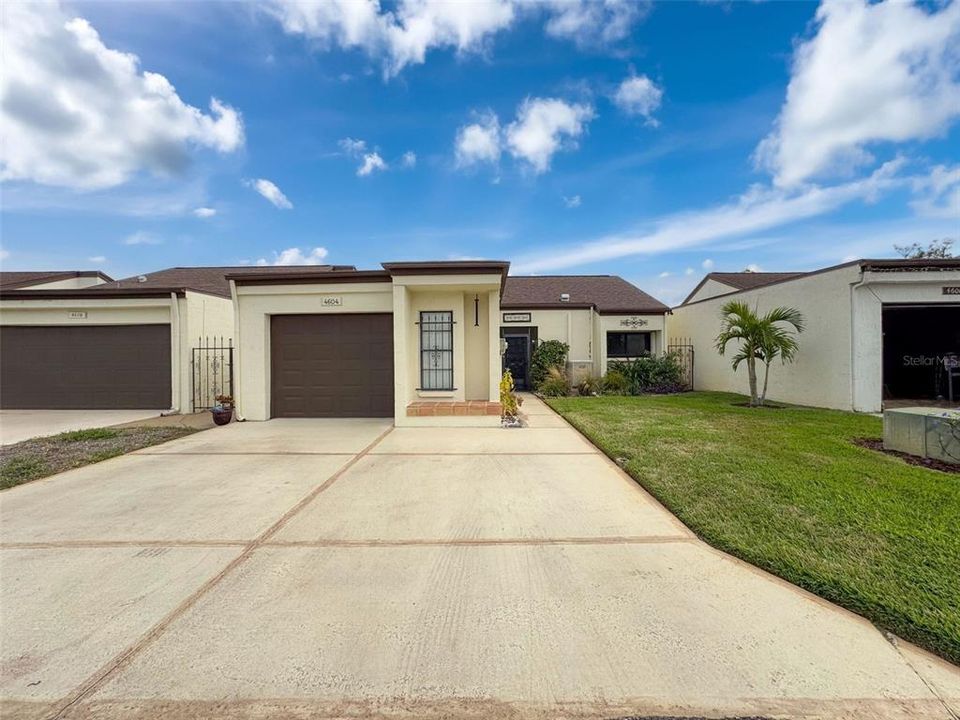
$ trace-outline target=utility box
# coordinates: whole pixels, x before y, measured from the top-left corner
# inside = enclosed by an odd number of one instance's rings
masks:
[[[960,464],[960,411],[925,407],[914,407],[883,411],[883,448],[922,457]]]

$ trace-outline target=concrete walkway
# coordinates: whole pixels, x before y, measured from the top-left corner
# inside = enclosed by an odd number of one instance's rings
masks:
[[[863,620],[704,545],[574,430],[537,400],[526,400],[529,429],[393,429],[383,420],[283,420],[229,425],[0,493],[0,602],[0,716],[7,717],[132,718],[612,718],[629,715],[764,716],[783,718],[948,718],[960,709],[960,670],[906,645],[895,646]]]
[[[0,410],[0,445],[7,445],[34,438],[53,435],[68,431],[135,423],[160,416],[160,410]]]

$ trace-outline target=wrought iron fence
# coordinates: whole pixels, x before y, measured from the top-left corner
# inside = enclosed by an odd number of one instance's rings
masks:
[[[217,403],[216,398],[221,395],[233,396],[233,353],[232,338],[198,338],[197,346],[192,349],[191,361],[192,375],[192,403],[194,411],[213,408]]]
[[[682,382],[688,390],[694,390],[694,347],[691,340],[687,338],[678,338],[668,344],[667,349],[667,353],[675,355],[678,363],[682,369]]]

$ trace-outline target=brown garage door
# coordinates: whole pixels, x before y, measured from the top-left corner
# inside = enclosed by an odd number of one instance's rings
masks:
[[[171,358],[169,325],[133,325],[129,326],[0,326],[0,407],[11,409],[162,409],[171,406]]]
[[[391,314],[274,315],[271,320],[271,401],[273,417],[393,417],[393,324]]]

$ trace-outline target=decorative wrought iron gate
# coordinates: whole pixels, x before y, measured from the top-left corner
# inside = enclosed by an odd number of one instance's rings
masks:
[[[217,403],[216,398],[221,395],[233,396],[233,350],[231,338],[208,338],[198,338],[198,345],[192,349],[191,363],[192,375],[192,405],[194,411],[213,408]]]
[[[677,338],[668,344],[667,349],[668,354],[674,354],[678,363],[682,369],[682,382],[688,390],[694,390],[694,347],[690,339],[686,338]]]

